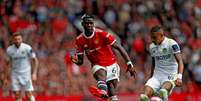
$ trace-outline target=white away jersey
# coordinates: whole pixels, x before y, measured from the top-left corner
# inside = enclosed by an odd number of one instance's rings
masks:
[[[174,55],[174,54],[179,53],[180,53],[180,48],[177,42],[172,39],[170,39],[166,37],[165,38],[161,44],[159,45],[155,45],[154,43],[150,44],[150,53],[153,58],[154,56],[155,62],[155,67],[154,74],[166,74],[168,75],[177,74],[178,68],[178,64]]]
[[[14,44],[8,47],[6,53],[7,51],[7,54],[10,60],[12,68],[11,67],[12,72],[17,73],[31,73],[31,65],[30,58],[36,57],[35,53],[32,50],[31,46],[27,44],[23,43],[22,42],[19,48],[17,48]]]

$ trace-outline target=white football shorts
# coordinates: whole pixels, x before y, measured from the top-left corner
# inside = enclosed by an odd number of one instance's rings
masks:
[[[118,64],[116,63],[113,64],[109,66],[105,66],[95,65],[92,67],[92,70],[93,74],[97,71],[101,69],[103,69],[107,71],[107,75],[106,82],[110,81],[111,80],[117,79],[119,82],[120,78],[119,80],[120,72],[120,68]]]

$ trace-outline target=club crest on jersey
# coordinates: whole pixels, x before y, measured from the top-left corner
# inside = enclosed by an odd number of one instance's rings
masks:
[[[163,48],[162,52],[165,53],[167,53],[167,48]]]
[[[97,39],[93,42],[97,45],[99,42],[99,40]]]

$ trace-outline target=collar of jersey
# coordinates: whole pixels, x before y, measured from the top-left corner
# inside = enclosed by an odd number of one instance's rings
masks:
[[[17,49],[21,49],[19,48],[21,47],[23,43],[22,42],[18,48],[14,43],[14,47]]]

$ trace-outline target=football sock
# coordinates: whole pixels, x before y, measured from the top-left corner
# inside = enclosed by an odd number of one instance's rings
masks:
[[[107,92],[108,88],[106,82],[104,81],[98,81],[97,84],[98,89],[104,90],[107,94]]]

